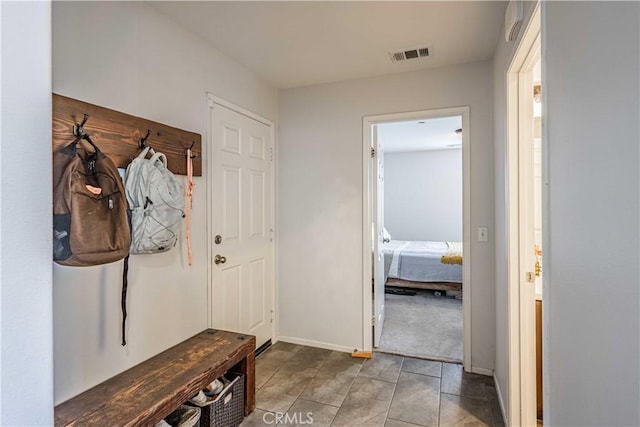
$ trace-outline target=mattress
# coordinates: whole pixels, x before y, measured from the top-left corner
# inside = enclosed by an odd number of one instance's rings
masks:
[[[382,246],[385,264],[385,279],[390,278],[421,282],[441,282],[462,283],[462,265],[452,264],[442,264],[441,259],[443,254],[448,250],[447,242],[423,241],[402,241],[392,240]]]

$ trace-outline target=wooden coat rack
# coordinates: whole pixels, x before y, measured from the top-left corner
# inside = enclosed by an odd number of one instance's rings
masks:
[[[126,168],[129,164],[141,151],[140,141],[147,136],[143,143],[166,155],[169,169],[175,174],[186,175],[186,150],[191,147],[193,159],[193,176],[202,176],[202,148],[201,135],[196,133],[183,130],[60,95],[53,93],[53,152],[67,145],[74,140],[74,126],[81,124],[85,114],[89,114],[89,119],[83,126],[85,132],[90,135],[101,151],[111,159],[118,168]]]

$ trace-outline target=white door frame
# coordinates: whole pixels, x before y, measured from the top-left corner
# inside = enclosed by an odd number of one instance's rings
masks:
[[[373,250],[371,238],[372,211],[371,206],[372,190],[376,182],[371,182],[371,125],[393,122],[435,118],[459,115],[462,116],[463,198],[463,309],[463,366],[466,371],[471,371],[471,338],[472,334],[471,315],[471,299],[472,295],[471,278],[471,225],[470,144],[470,125],[469,121],[470,111],[468,106],[368,116],[363,117],[363,149],[362,153],[363,169],[363,224],[362,235],[363,255],[362,307],[363,311],[362,350],[366,352],[373,352],[372,321],[373,316],[372,301],[372,265],[371,254]]]
[[[373,269],[373,310],[372,315],[374,326],[373,347],[379,346],[379,342],[382,334],[382,327],[385,317],[385,284],[381,282],[384,280],[384,254],[382,254],[381,245],[384,241],[384,233],[380,226],[384,227],[384,192],[379,190],[381,185],[380,180],[384,188],[384,150],[381,146],[379,138],[379,132],[378,125],[375,124],[370,127],[372,134],[372,141],[371,150],[376,153],[371,159],[373,170],[372,181],[373,187],[371,193],[373,203],[372,208],[372,213],[375,225],[372,230],[372,241],[374,246]]]
[[[213,136],[211,116],[215,113],[214,104],[220,105],[263,124],[269,127],[273,150],[271,166],[271,184],[272,188],[271,219],[270,229],[273,230],[271,244],[272,256],[272,294],[270,295],[272,316],[271,338],[272,344],[277,341],[277,290],[277,253],[276,249],[277,229],[277,201],[276,182],[277,144],[275,136],[275,126],[274,122],[224,99],[207,92],[206,99],[207,146],[202,148],[206,155],[206,177],[207,189],[206,193],[207,209],[207,320],[209,328],[213,327],[213,282],[212,265],[214,248],[213,243],[213,218],[212,201],[213,171],[211,165],[213,165]]]
[[[535,330],[535,325],[530,325],[530,318],[535,306],[533,300],[529,308],[524,294],[521,289],[525,274],[533,269],[533,265],[524,265],[524,252],[533,249],[523,247],[526,243],[520,238],[521,230],[520,223],[528,212],[520,212],[526,204],[526,195],[522,193],[526,185],[519,179],[523,162],[534,159],[524,159],[520,150],[520,138],[526,135],[532,135],[530,121],[533,116],[532,110],[519,108],[522,88],[521,69],[531,65],[534,49],[540,49],[541,15],[538,2],[520,41],[507,72],[507,222],[508,226],[507,237],[508,256],[507,263],[508,280],[507,285],[508,375],[509,377],[507,419],[510,426],[536,425],[535,407],[536,395],[535,372],[535,336],[528,337],[521,333],[523,328]],[[542,142],[543,148],[542,164],[543,174],[542,218],[543,226],[543,241],[548,234],[548,215],[546,197],[546,182],[547,154],[546,139],[543,134]],[[545,333],[543,329],[543,345],[546,346]],[[533,340],[533,345],[527,342],[528,338]],[[548,283],[544,278],[543,283]],[[545,406],[545,412],[549,409]]]

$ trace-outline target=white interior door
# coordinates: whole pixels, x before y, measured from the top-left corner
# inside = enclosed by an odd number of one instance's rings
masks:
[[[374,301],[374,346],[378,348],[380,341],[384,323],[385,301],[384,258],[382,248],[383,243],[384,213],[384,155],[382,147],[378,139],[378,132],[377,125],[372,125],[372,153],[373,171],[375,186],[373,201],[374,222],[373,223],[373,245],[374,251],[373,255]]]
[[[214,103],[211,111],[212,153],[212,260],[212,327],[255,335],[258,347],[272,338],[273,289],[272,210],[272,152],[271,127],[219,104]]]

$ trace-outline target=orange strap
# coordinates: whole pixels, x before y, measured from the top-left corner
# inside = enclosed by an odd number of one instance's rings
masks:
[[[193,161],[192,152],[190,148],[189,148],[186,155],[187,157],[187,185],[186,194],[187,198],[186,209],[187,233],[188,261],[189,266],[193,265],[192,264],[191,232],[191,221],[192,199],[193,189],[195,185],[193,181]]]

